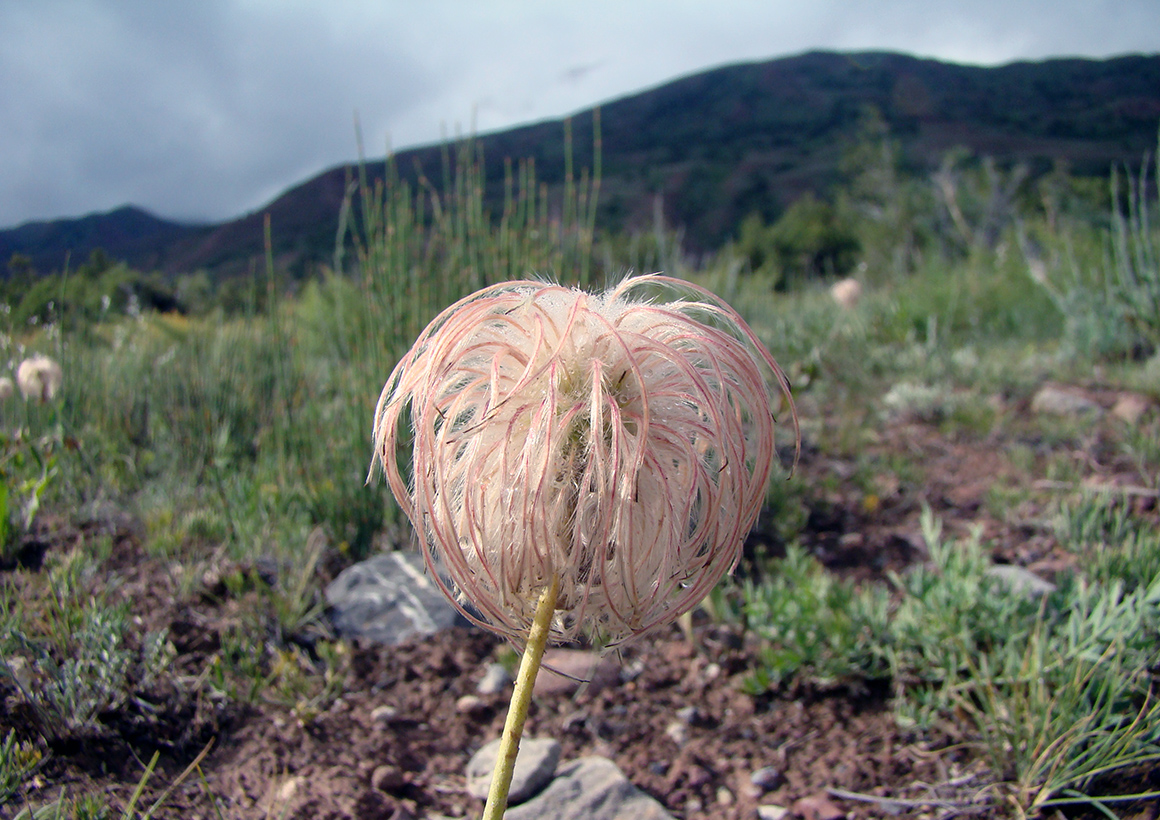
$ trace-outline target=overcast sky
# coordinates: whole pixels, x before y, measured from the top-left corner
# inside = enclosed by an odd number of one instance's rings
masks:
[[[715,66],[795,54],[811,49],[890,50],[966,63],[990,65],[1045,57],[1160,53],[1160,0],[882,0],[862,2],[722,0],[713,4],[688,0],[523,0],[189,0],[74,0],[0,0],[0,226],[103,211],[131,202],[170,219],[223,221],[259,207],[287,187],[357,155],[353,121],[357,111],[369,156],[439,140],[442,133],[483,132],[564,115]]]

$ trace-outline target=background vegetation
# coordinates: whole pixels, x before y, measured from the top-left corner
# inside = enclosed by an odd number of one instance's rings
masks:
[[[866,439],[890,412],[904,411],[953,433],[977,436],[1022,420],[999,416],[987,396],[1027,397],[1044,379],[1099,379],[1160,400],[1160,290],[1152,166],[1116,169],[1110,181],[1073,177],[1060,167],[1036,177],[1024,166],[949,153],[934,174],[908,174],[891,131],[871,114],[843,159],[841,183],[821,196],[803,197],[774,220],[755,209],[718,252],[693,257],[661,218],[648,233],[598,233],[599,167],[569,168],[557,195],[548,195],[530,162],[508,164],[501,193],[485,191],[482,150],[469,140],[447,154],[441,186],[405,179],[392,167],[350,179],[329,266],[300,278],[279,267],[268,224],[266,265],[224,287],[196,277],[171,281],[134,271],[98,252],[67,273],[35,278],[26,258],[10,259],[1,349],[9,370],[33,351],[56,357],[66,373],[60,395],[46,404],[9,397],[0,404],[4,534],[0,565],[23,566],[54,523],[126,508],[142,522],[145,549],[172,562],[193,592],[214,567],[229,567],[221,583],[253,602],[198,683],[227,700],[281,699],[305,719],[337,691],[342,645],[300,636],[321,623],[320,565],[341,567],[396,542],[401,520],[381,481],[366,482],[373,404],[393,364],[437,310],[484,284],[536,274],[595,287],[630,270],[662,270],[702,282],[736,305],[787,368],[805,410],[807,443],[864,471],[867,504],[873,505],[873,467],[860,460]],[[717,591],[709,610],[748,629],[764,648],[746,686],[761,694],[807,680],[822,686],[889,681],[899,719],[919,732],[942,732],[953,717],[991,768],[991,787],[975,799],[1024,815],[1079,798],[1102,774],[1157,758],[1160,730],[1151,679],[1160,657],[1160,543],[1140,513],[1108,499],[1081,498],[1055,510],[1060,541],[1080,555],[1079,570],[1044,600],[998,593],[985,543],[945,539],[933,515],[923,517],[928,562],[882,585],[857,585],[831,577],[794,543],[818,490],[789,482],[773,487],[768,504],[785,557],[753,556],[747,581]],[[166,670],[174,649],[161,632],[125,642],[127,611],[91,589],[111,546],[97,537],[50,559],[32,591],[11,589],[12,576],[0,575],[0,672],[35,708],[38,735],[0,738],[0,797],[34,774],[42,757],[92,726]],[[1160,449],[1154,414],[1144,427],[1120,430],[1119,441],[1152,489],[1160,488]],[[844,274],[856,276],[868,293],[853,311],[835,305],[825,287]],[[1064,440],[1075,433],[1057,421],[1035,435]],[[74,801],[61,816],[102,816]]]

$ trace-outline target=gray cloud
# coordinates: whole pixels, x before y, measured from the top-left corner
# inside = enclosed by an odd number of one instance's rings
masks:
[[[259,206],[290,184],[356,155],[352,116],[358,111],[369,154],[436,140],[445,132],[488,131],[571,112],[716,65],[768,58],[815,48],[895,50],[963,62],[994,63],[1059,55],[1099,56],[1160,50],[1160,5],[1153,0],[1031,2],[956,0],[935,5],[914,0],[803,3],[738,0],[707,8],[690,0],[532,4],[515,0],[478,4],[447,0],[328,3],[323,0],[204,0],[198,3],[158,3],[153,0],[43,0],[0,6],[0,225],[99,211],[132,202],[171,218],[223,220]]]

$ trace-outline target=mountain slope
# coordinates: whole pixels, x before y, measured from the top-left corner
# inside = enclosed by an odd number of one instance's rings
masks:
[[[902,148],[904,161],[913,171],[934,168],[945,152],[959,146],[1005,163],[1023,161],[1039,172],[1062,160],[1080,174],[1105,174],[1114,162],[1136,162],[1156,145],[1160,108],[1160,56],[1128,56],[1105,60],[1061,59],[988,68],[956,65],[895,54],[813,52],[771,61],[717,68],[601,105],[602,177],[600,223],[611,229],[649,229],[659,195],[668,224],[683,228],[692,248],[713,248],[729,236],[746,213],[758,211],[771,218],[805,190],[823,191],[839,179],[838,164],[867,110],[878,110]],[[205,268],[222,273],[245,271],[263,252],[263,219],[269,213],[277,258],[293,268],[330,258],[346,179],[353,166],[339,166],[297,185],[255,213],[209,228],[187,228],[143,220],[135,235],[128,219],[112,220],[112,227],[95,217],[58,223],[55,234],[43,226],[0,232],[0,255],[20,250],[38,261],[63,258],[63,248],[73,247],[74,258],[93,242],[136,266],[179,272]],[[492,191],[501,191],[504,159],[534,158],[540,181],[560,185],[564,172],[564,130],[561,121],[548,121],[478,137]],[[432,180],[442,179],[442,147],[428,146],[399,153],[394,160],[402,175],[413,180],[421,167]],[[592,109],[572,117],[575,167],[592,167]]]
[[[62,269],[67,263],[74,267],[83,262],[92,250],[102,247],[111,258],[129,261],[135,268],[150,269],[163,267],[173,244],[204,233],[211,229],[205,226],[185,225],[161,219],[135,206],[125,206],[106,213],[90,214],[80,218],[30,222],[11,229],[0,231],[0,260],[7,262],[16,252],[29,257],[36,268],[43,271]]]

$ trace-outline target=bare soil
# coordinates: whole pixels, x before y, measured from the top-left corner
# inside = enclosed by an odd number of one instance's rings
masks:
[[[110,594],[127,598],[142,630],[166,627],[178,654],[171,675],[104,716],[94,736],[50,744],[47,762],[19,797],[0,810],[0,818],[11,818],[22,805],[43,803],[61,792],[103,791],[114,808],[126,805],[154,751],[162,755],[137,807],[150,806],[208,746],[199,768],[174,787],[154,816],[160,818],[397,818],[478,816],[482,804],[464,793],[464,769],[471,754],[501,731],[507,695],[476,695],[476,685],[488,664],[512,654],[484,630],[460,628],[395,647],[355,646],[349,651],[337,696],[316,715],[259,697],[252,706],[213,697],[204,681],[228,631],[252,602],[210,585],[182,596],[174,566],[145,552],[133,526],[117,525],[112,556],[103,569]],[[611,758],[633,782],[679,818],[755,818],[758,804],[781,805],[806,818],[954,815],[953,805],[974,799],[988,781],[982,764],[949,728],[945,737],[919,738],[895,725],[888,684],[823,688],[800,684],[760,697],[743,693],[740,682],[753,665],[754,645],[740,630],[698,617],[692,643],[675,627],[604,658],[612,669],[582,687],[562,686],[536,695],[525,735],[559,739],[566,759],[597,753]],[[1020,507],[997,515],[987,494],[1033,481],[1050,449],[1030,435],[974,440],[916,423],[897,423],[859,457],[882,466],[881,473],[855,480],[852,462],[823,456],[807,446],[794,481],[831,489],[806,496],[809,510],[802,542],[834,572],[867,581],[925,558],[918,522],[923,504],[930,505],[953,537],[979,526],[998,560],[1025,565],[1050,578],[1072,560],[1058,548],[1045,516],[1057,488],[1048,487]],[[1087,482],[1131,486],[1143,480],[1112,438],[1096,428],[1073,444],[1075,461]],[[10,682],[0,680],[0,731],[35,736],[35,720]],[[56,521],[41,551],[66,550],[92,533],[73,523]],[[1019,441],[1041,458],[1028,474],[1011,466],[1007,451]],[[775,555],[780,548],[767,520],[749,548]],[[892,451],[921,466],[909,479],[887,468]],[[760,789],[751,782],[751,774],[767,766],[777,771]],[[1158,807],[1141,803],[1128,814],[1155,819]],[[17,590],[21,574],[38,571],[28,566],[7,569]],[[307,658],[316,634],[296,636]],[[1140,510],[1155,514],[1155,498],[1140,497]],[[1004,808],[991,808],[974,816],[1005,816]]]

